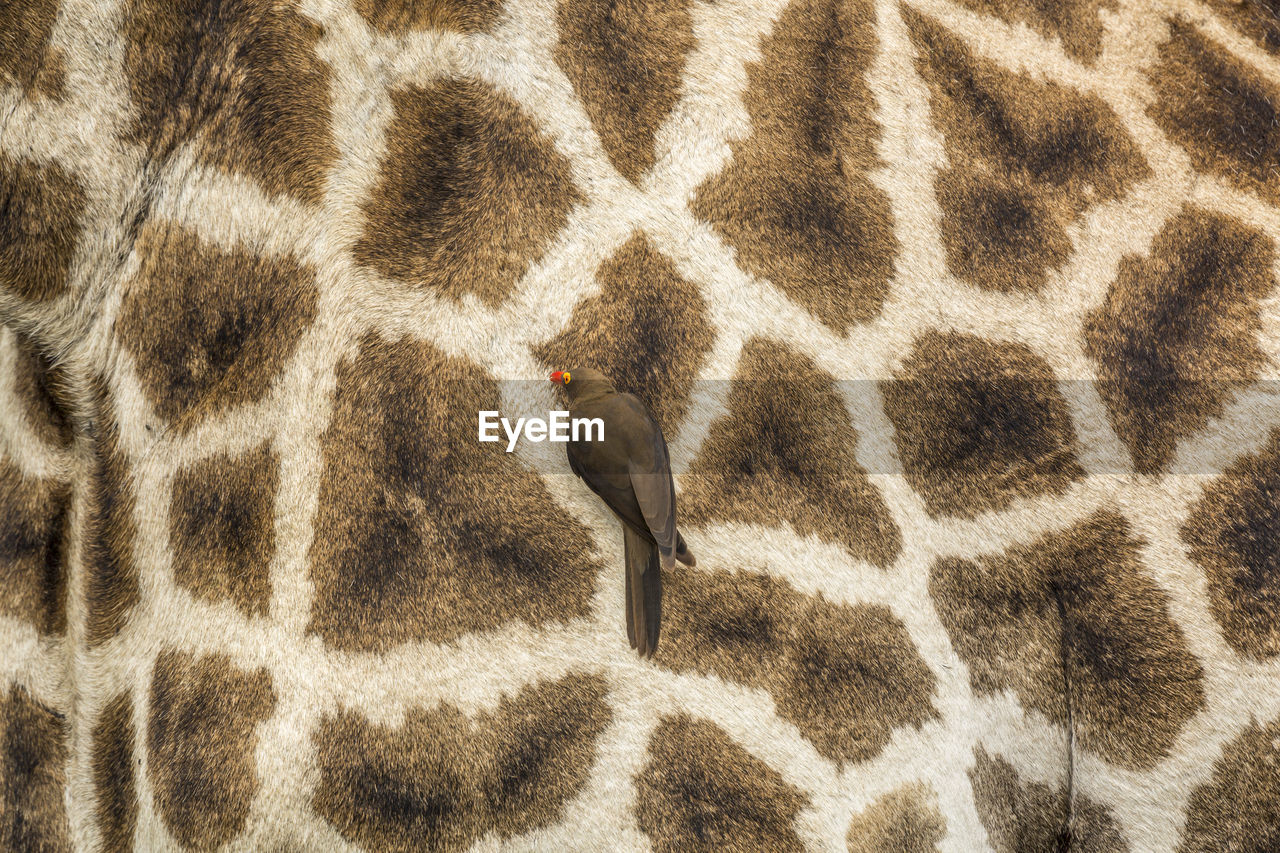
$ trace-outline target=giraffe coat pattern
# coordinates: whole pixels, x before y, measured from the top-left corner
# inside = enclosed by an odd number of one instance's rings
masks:
[[[1280,9],[1269,0],[0,0],[0,850],[1122,851],[1168,853],[1275,850],[1280,839]],[[556,409],[548,371],[593,365],[643,401],[666,436],[683,531],[699,560],[664,571],[661,645],[641,660],[621,636],[623,551],[612,514],[566,469],[559,445],[478,443],[477,412],[526,417]]]

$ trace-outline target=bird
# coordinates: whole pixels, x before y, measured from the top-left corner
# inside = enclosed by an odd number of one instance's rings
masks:
[[[677,561],[692,567],[697,563],[677,527],[676,497],[665,440],[658,422],[642,401],[632,394],[618,391],[610,380],[598,370],[582,367],[552,372],[549,379],[562,388],[568,400],[571,419],[599,419],[603,424],[603,434],[571,435],[566,451],[570,468],[601,499],[622,523],[624,537],[626,630],[631,646],[643,657],[651,657],[656,649],[661,625],[662,597],[662,571],[673,569]]]

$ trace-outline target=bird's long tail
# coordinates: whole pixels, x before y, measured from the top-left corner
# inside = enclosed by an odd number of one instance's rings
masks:
[[[662,588],[659,553],[657,547],[632,530],[629,526],[623,524],[626,567],[626,624],[628,637],[632,647],[645,657],[651,656],[656,648],[660,631],[662,598]]]

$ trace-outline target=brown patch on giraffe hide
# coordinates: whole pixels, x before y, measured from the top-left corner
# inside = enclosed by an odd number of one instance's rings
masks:
[[[1173,456],[1179,440],[1203,428],[1211,418],[1221,416],[1224,404],[1237,389],[1252,380],[1267,359],[1256,341],[1261,325],[1258,302],[1275,288],[1273,240],[1263,232],[1219,214],[1188,206],[1157,235],[1147,258],[1125,257],[1102,305],[1085,316],[1084,339],[1086,353],[1099,364],[1099,389],[1116,431],[1128,447],[1136,470],[1143,474],[1158,474]]]
[[[135,501],[128,460],[119,444],[119,428],[109,390],[101,377],[92,380],[90,393],[94,415],[90,429],[93,440],[90,470],[88,478],[88,509],[85,530],[85,572],[86,639],[90,648],[113,638],[123,628],[130,613],[140,600],[139,573],[134,557],[134,544],[138,529],[134,517]]]
[[[971,52],[960,39],[909,7],[902,7],[919,55],[915,65],[931,90],[931,111],[944,135],[949,166],[937,175],[935,191],[943,212],[941,227],[949,265],[955,275],[974,286],[1001,292],[1037,291],[1046,283],[1048,272],[1063,265],[1072,247],[1066,228],[1093,203],[1119,198],[1132,183],[1149,175],[1149,169],[1112,110],[1098,97],[1008,72]]]
[[[1103,28],[1098,12],[1101,8],[1114,9],[1116,0],[991,0],[957,0],[962,5],[982,13],[994,15],[1012,24],[1025,24],[1045,38],[1060,40],[1066,52],[1075,58],[1085,62],[1093,62],[1101,52]]]
[[[897,245],[888,198],[867,176],[882,165],[874,145],[880,131],[874,120],[875,101],[863,77],[877,50],[873,29],[866,24],[876,16],[871,4],[862,0],[798,0],[788,6],[761,47],[762,59],[747,65],[749,86],[743,98],[754,130],[750,138],[731,142],[733,161],[699,188],[691,207],[699,217],[708,219],[737,252],[738,263],[749,273],[767,280],[839,333],[877,316],[887,296]]]
[[[57,853],[71,850],[68,820],[64,803],[65,773],[70,732],[64,716],[35,701],[27,691],[16,685],[10,685],[6,696],[0,699],[0,814],[0,850]]]
[[[714,675],[771,693],[780,716],[795,725],[823,756],[841,763],[871,759],[887,745],[894,729],[908,724],[918,726],[938,715],[931,704],[935,678],[918,654],[902,623],[883,606],[834,604],[819,596],[805,596],[780,579],[747,572],[677,570],[664,575],[663,640],[654,662],[675,671]]]
[[[384,35],[402,35],[413,31],[432,29],[450,30],[463,33],[476,33],[487,29],[494,24],[502,10],[502,0],[355,0],[354,8],[371,26]]]
[[[135,733],[133,723],[133,705],[127,692],[121,692],[106,704],[92,730],[92,748],[91,765],[96,804],[93,815],[101,834],[103,853],[121,853],[134,849],[133,839],[137,817],[138,803],[134,772]]]
[[[0,3],[0,80],[7,79],[13,81],[29,92],[59,98],[63,97],[65,80],[64,61],[61,52],[50,47],[50,40],[59,5],[58,0],[9,0]]]
[[[1222,757],[1214,765],[1211,780],[1194,791],[1190,799],[1178,853],[1217,853],[1221,851],[1245,851],[1263,853],[1280,849],[1280,719],[1265,725],[1253,719],[1238,737],[1226,744]]]
[[[881,797],[870,806],[853,818],[846,837],[849,853],[932,853],[946,834],[946,822],[938,810],[935,794],[922,783],[912,783],[901,787]]]
[[[234,838],[242,829],[259,782],[255,772],[256,726],[271,715],[277,702],[268,670],[245,671],[233,665],[230,658],[220,653],[198,657],[184,652],[163,651],[157,658],[150,689],[147,737],[148,765],[154,799],[166,826],[178,841],[189,847],[210,850]]]
[[[504,697],[494,711],[479,714],[473,722],[452,705],[410,710],[400,728],[374,725],[353,710],[322,718],[315,737],[320,779],[313,798],[314,809],[350,841],[375,851],[464,850],[491,830],[504,839],[552,824],[585,783],[595,758],[595,743],[611,719],[604,678],[593,674],[570,674],[560,679],[526,686],[515,697]]]
[[[275,546],[274,502],[278,481],[278,459],[266,444],[235,459],[223,454],[209,457],[179,471],[174,480],[170,527],[175,581],[206,601],[228,600],[248,616],[267,616],[271,589],[268,570]]]
[[[943,208],[942,233],[950,267],[957,276],[975,286],[1002,292],[1038,290],[1046,282],[1048,272],[1061,266],[1068,258],[1072,247],[1064,226],[1070,221],[1027,181],[1015,176],[1005,179],[995,173],[973,170],[958,165],[939,173],[935,183],[935,193]]]
[[[363,234],[354,247],[356,261],[388,277],[432,290],[457,301],[470,292],[492,307],[502,302],[567,220],[568,212],[583,198],[573,184],[568,162],[516,102],[485,83],[449,77],[425,89],[412,86],[390,92],[394,115],[386,132],[386,150],[377,184],[364,207],[366,220]]]
[[[1141,540],[1133,536],[1124,517],[1101,510],[1068,529],[976,562],[953,558],[938,560],[932,569],[929,590],[959,656],[968,665],[974,690],[984,696],[1011,690],[1028,706],[1060,725],[1068,723],[1067,700],[1078,745],[1128,769],[1147,769],[1168,753],[1183,726],[1204,702],[1203,671],[1168,612],[1168,596],[1147,577],[1140,558]]]
[[[930,701],[936,680],[919,655],[902,623],[886,607],[867,605],[850,606],[830,604],[818,596],[796,614],[805,619],[789,640],[786,669],[777,674],[786,680],[774,689],[780,715],[795,723],[821,754],[839,761],[856,761],[871,757],[886,746],[893,729],[907,724],[917,727],[938,716]]]
[[[315,591],[310,628],[334,648],[378,652],[405,641],[449,642],[465,634],[495,629],[517,619],[533,626],[587,616],[599,562],[591,556],[592,543],[586,529],[554,504],[541,479],[497,446],[476,442],[475,412],[500,409],[497,383],[469,360],[445,355],[429,343],[387,342],[371,334],[363,340],[358,356],[339,366],[333,418],[322,438],[325,467],[310,558]]]
[[[375,851],[413,851],[427,845],[435,851],[464,851],[480,836],[484,801],[479,789],[484,771],[478,760],[481,747],[466,716],[450,705],[429,711],[415,710],[409,712],[399,730],[373,725],[357,712],[349,711],[322,719],[314,736],[320,777],[313,799],[313,809],[349,841]]]
[[[655,161],[654,134],[679,98],[685,56],[695,47],[688,0],[618,0],[609,4],[586,0],[560,0],[557,19],[560,36],[555,53],[556,62],[571,81],[612,163],[628,180],[636,183]]]
[[[1280,428],[1271,432],[1269,442],[1260,453],[1240,459],[1224,475],[1210,484],[1192,509],[1180,533],[1190,547],[1190,556],[1203,568],[1207,576],[1210,607],[1228,643],[1237,653],[1259,659],[1280,655]]]
[[[492,775],[486,776],[480,787],[492,825],[504,839],[556,822],[564,805],[584,787],[596,755],[595,744],[611,720],[612,712],[606,702],[607,683],[602,676],[592,675],[569,675],[559,680],[525,688],[513,699],[504,698],[494,714],[481,714],[476,723],[479,730],[487,730],[492,741]]]
[[[597,272],[601,293],[576,304],[567,326],[558,336],[534,348],[533,353],[548,369],[562,369],[572,366],[599,366],[619,390],[634,394],[654,413],[665,435],[672,435],[681,422],[700,366],[715,340],[707,321],[707,305],[697,288],[680,277],[670,260],[655,250],[644,236],[636,236],[623,245]]]
[[[927,331],[919,340],[892,380],[881,382],[885,413],[895,426],[895,441],[908,483],[922,496],[929,514],[973,518],[985,512],[1006,509],[1015,499],[1062,492],[1085,474],[1075,458],[1076,437],[1068,409],[1056,385],[1053,371],[1028,347],[1020,343],[994,342],[968,335]]]
[[[8,459],[0,455],[0,613],[31,623],[43,634],[62,634],[66,628],[67,579],[64,542],[70,498],[69,490],[65,485],[51,481],[25,477]]]
[[[55,163],[41,164],[12,158],[0,152],[0,231],[0,289],[10,290],[22,299],[34,301],[48,301],[63,296],[67,290],[70,265],[81,231],[81,220],[86,204],[85,190],[76,177]]]
[[[1252,39],[1265,50],[1273,54],[1280,54],[1280,3],[1275,0],[1207,0],[1209,7],[1229,24],[1247,37]]]
[[[775,769],[749,753],[717,725],[682,714],[664,717],[651,737],[648,746],[649,762],[636,779],[637,794],[636,815],[640,829],[647,835],[658,853],[737,851],[756,850],[780,853],[805,849],[793,826],[797,814],[809,804],[806,796],[785,781]]]
[[[194,140],[199,158],[227,173],[248,175],[270,193],[289,195],[310,204],[322,199],[327,172],[338,153],[330,129],[329,67],[314,52],[324,29],[303,17],[293,4],[265,0],[130,0],[125,12],[126,51],[124,65],[135,110],[131,139],[145,146],[153,158],[164,159],[179,146]]]
[[[803,603],[802,596],[782,580],[758,573],[718,571],[693,573],[680,568],[664,573],[664,597],[666,601],[662,644],[655,653],[657,662],[678,672],[696,671],[757,688],[766,688],[786,664],[794,608]]]
[[[190,430],[201,421],[235,406],[259,401],[295,351],[302,335],[315,316],[317,296],[312,269],[291,257],[271,258],[238,246],[229,252],[205,242],[192,232],[176,226],[147,225],[136,243],[142,260],[138,274],[126,291],[117,328],[121,343],[135,359],[138,376],[155,411],[180,431]]]
[[[27,422],[42,442],[57,447],[68,447],[72,438],[72,422],[58,398],[67,399],[63,388],[66,378],[62,369],[54,366],[46,355],[27,336],[15,332],[16,352],[14,375],[14,388],[18,397],[25,404]]]
[[[1032,851],[1079,851],[1083,853],[1125,853],[1130,849],[1120,834],[1109,811],[1079,793],[1050,788],[1046,785],[1021,780],[1012,765],[998,756],[991,756],[980,747],[975,752],[976,763],[969,776],[979,817],[987,831],[990,844],[997,853],[1028,853]]]
[[[1160,46],[1160,64],[1149,73],[1155,94],[1147,111],[1167,135],[1187,151],[1196,170],[1216,175],[1239,189],[1257,194],[1272,204],[1280,203],[1280,87],[1181,20],[1171,22],[1171,38]]]
[[[746,342],[729,393],[728,414],[714,422],[701,452],[683,479],[682,506],[687,523],[744,522],[774,527],[786,522],[801,536],[815,535],[824,541],[842,544],[856,557],[886,568],[901,551],[901,534],[881,496],[854,455],[857,436],[833,378],[819,369],[809,357],[771,341],[757,338]]]

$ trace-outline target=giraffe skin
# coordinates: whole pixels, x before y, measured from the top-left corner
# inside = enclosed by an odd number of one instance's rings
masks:
[[[1280,838],[1280,122],[1280,15],[1271,0],[482,0],[37,0],[0,6],[0,850],[432,850],[1265,851]],[[614,523],[547,444],[508,453],[474,440],[477,410],[531,415],[555,406],[546,371],[592,360],[652,408],[669,440],[685,532],[700,561],[666,575],[663,640],[653,659],[637,660],[618,631],[623,561]]]

